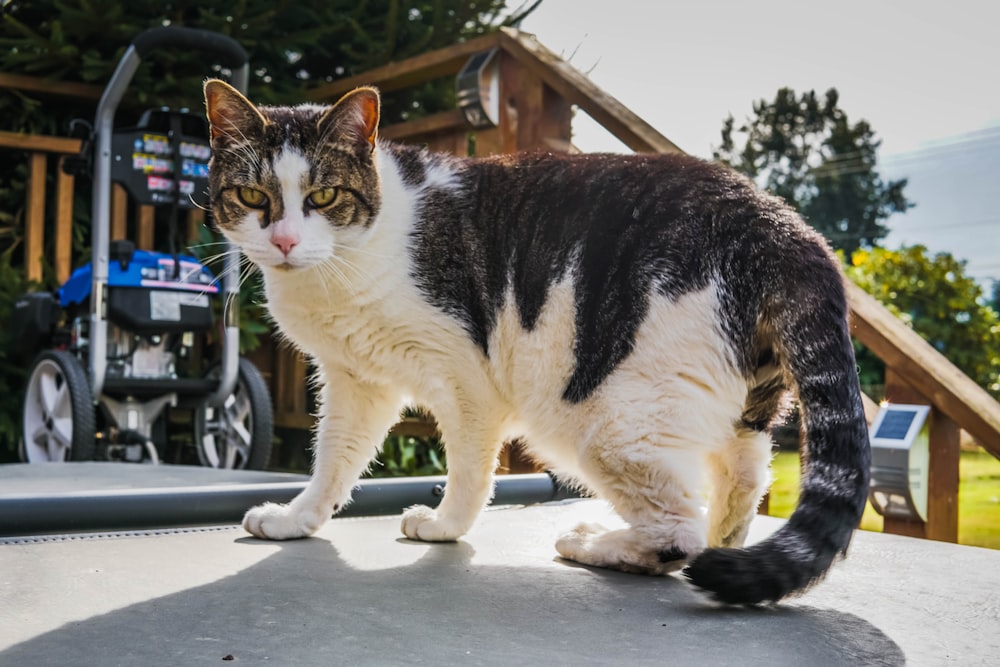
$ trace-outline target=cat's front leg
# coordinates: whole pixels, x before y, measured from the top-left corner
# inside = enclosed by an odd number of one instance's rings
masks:
[[[389,388],[357,380],[346,373],[321,371],[320,416],[315,435],[313,474],[306,488],[288,504],[266,503],[248,510],[243,520],[244,529],[258,538],[278,540],[295,539],[311,535],[350,501],[351,491],[374,457],[385,434],[400,417],[400,400]]]
[[[438,415],[438,421],[446,441],[448,472],[444,497],[436,510],[422,505],[413,506],[404,512],[401,527],[403,534],[410,539],[426,541],[454,541],[466,533],[493,493],[493,475],[502,443],[498,429],[479,419],[469,418],[451,419]]]

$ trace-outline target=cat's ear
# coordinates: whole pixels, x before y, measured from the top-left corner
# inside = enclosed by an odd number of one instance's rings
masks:
[[[248,137],[260,135],[266,123],[265,119],[253,104],[234,88],[222,80],[209,78],[204,85],[204,94],[212,144],[216,146],[219,142],[242,141]]]
[[[374,150],[380,114],[380,97],[378,91],[371,87],[361,87],[345,95],[319,119],[318,124],[322,134],[327,134],[328,129],[334,130],[334,134],[345,136],[357,145],[370,151]]]

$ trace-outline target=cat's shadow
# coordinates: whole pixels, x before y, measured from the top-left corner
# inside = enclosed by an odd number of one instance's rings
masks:
[[[475,547],[467,541],[428,544],[403,538],[387,543],[367,539],[337,546],[323,536],[278,543],[240,536],[238,546],[277,548],[253,565],[224,578],[67,625],[0,652],[0,664],[198,664],[226,659],[274,664],[402,664],[439,662],[445,664],[609,664],[613,663],[726,664],[905,664],[900,648],[866,620],[841,612],[789,605],[768,611],[717,608],[677,577],[644,577],[550,561],[527,566],[477,562]],[[212,554],[192,553],[190,558],[213,558]]]

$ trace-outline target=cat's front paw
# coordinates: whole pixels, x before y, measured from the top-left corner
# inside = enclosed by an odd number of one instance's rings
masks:
[[[435,510],[423,505],[417,505],[409,508],[403,514],[401,529],[404,535],[410,539],[435,542],[450,541],[455,541],[464,534],[464,530],[440,518]]]
[[[248,510],[243,519],[243,526],[246,531],[258,538],[274,540],[284,540],[302,538],[312,535],[329,518],[313,511],[305,511],[295,508],[289,504],[266,503]]]

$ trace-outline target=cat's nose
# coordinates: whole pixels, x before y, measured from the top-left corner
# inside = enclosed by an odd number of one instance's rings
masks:
[[[283,255],[288,256],[292,249],[297,246],[300,240],[298,235],[286,234],[280,235],[272,235],[271,239],[271,243],[281,251]]]
[[[287,257],[290,253],[301,241],[301,236],[299,231],[295,225],[291,224],[286,220],[280,220],[270,228],[270,242],[276,247]]]

